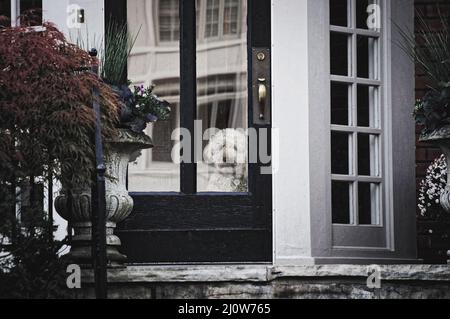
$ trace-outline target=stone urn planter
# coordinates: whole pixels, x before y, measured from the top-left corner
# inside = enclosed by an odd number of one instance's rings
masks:
[[[130,130],[120,129],[118,138],[112,141],[106,141],[110,147],[110,153],[106,159],[106,212],[107,252],[108,262],[110,266],[117,266],[123,264],[126,260],[126,256],[119,252],[121,241],[114,233],[117,224],[127,218],[133,210],[133,200],[129,194],[126,187],[127,169],[129,162],[134,162],[141,154],[141,150],[152,148],[153,144],[151,138],[143,133],[139,134]],[[92,261],[91,248],[91,189],[88,187],[79,187],[81,188],[71,190],[71,197],[67,189],[62,189],[59,196],[55,200],[55,207],[57,211],[69,224],[74,230],[74,234],[72,238],[71,249],[68,258],[82,265],[90,265]]]
[[[420,140],[421,142],[425,142],[433,144],[439,147],[442,151],[446,158],[447,168],[450,169],[450,125],[447,125],[440,128],[430,132],[424,133],[421,135]],[[441,196],[440,203],[445,212],[450,216],[450,172],[448,172],[447,177],[447,184],[445,190]],[[450,243],[449,245],[449,249],[447,252],[447,262],[450,266]]]

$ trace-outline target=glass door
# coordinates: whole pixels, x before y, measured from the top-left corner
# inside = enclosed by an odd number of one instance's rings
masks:
[[[154,86],[154,92],[171,104],[172,113],[169,120],[157,122],[147,127],[146,133],[153,138],[155,147],[142,153],[136,162],[129,165],[128,186],[135,202],[133,214],[120,226],[118,234],[122,241],[122,249],[132,263],[257,262],[270,262],[272,258],[272,185],[270,151],[271,139],[270,18],[270,0],[134,0],[122,1],[119,10],[106,7],[107,17],[126,20],[131,34],[138,35],[128,66],[128,77],[134,85]]]

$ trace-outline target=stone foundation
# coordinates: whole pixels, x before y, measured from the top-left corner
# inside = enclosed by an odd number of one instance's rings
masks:
[[[279,267],[261,265],[260,266],[131,266],[121,270],[117,269],[109,272],[109,298],[136,299],[275,299],[279,298],[316,299],[450,299],[450,267],[429,265],[404,265],[380,266],[381,289],[369,288],[366,283],[370,272],[367,266],[336,265],[319,266]],[[83,288],[75,292],[75,298],[90,298],[94,296],[92,285],[92,273],[86,270],[83,274]]]

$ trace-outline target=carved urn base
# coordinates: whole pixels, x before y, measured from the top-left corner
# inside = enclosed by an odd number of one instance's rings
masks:
[[[106,232],[107,254],[108,262],[110,267],[115,267],[123,265],[126,261],[126,256],[119,252],[121,241],[114,233],[117,224],[126,219],[132,211],[133,207],[133,200],[129,194],[126,187],[127,168],[129,162],[133,162],[140,154],[140,150],[147,149],[153,147],[151,138],[143,134],[137,134],[128,130],[120,130],[120,134],[116,140],[108,141],[110,152],[105,161],[107,170],[106,171]],[[59,196],[55,200],[55,207],[57,211],[62,217],[68,221],[69,225],[74,231],[71,244],[71,250],[67,257],[77,263],[84,266],[91,266],[92,260],[91,188],[81,187],[73,190],[62,189]]]
[[[61,190],[60,194],[55,201],[55,206],[59,214],[64,218],[69,221],[70,226],[73,230],[70,253],[66,256],[71,260],[81,265],[90,265],[92,262],[92,224],[90,220],[91,214],[91,189],[79,189],[71,190],[70,195],[67,190]],[[110,266],[117,266],[123,264],[126,260],[126,256],[118,252],[122,241],[113,233],[117,223],[111,220],[120,221],[124,219],[131,213],[133,206],[133,199],[126,193],[113,193],[107,188],[106,197],[106,206],[107,218],[106,229],[107,257]]]
[[[420,141],[431,143],[439,147],[445,156],[446,157],[448,174],[447,175],[447,184],[445,190],[442,194],[440,198],[440,203],[445,212],[450,216],[450,153],[450,126],[448,125],[430,132],[423,133],[420,139]],[[447,264],[450,264],[450,242],[449,244],[449,249],[447,252]]]

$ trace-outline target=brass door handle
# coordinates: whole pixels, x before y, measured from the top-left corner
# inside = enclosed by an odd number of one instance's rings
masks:
[[[267,97],[267,93],[266,80],[265,78],[258,78],[259,85],[258,86],[258,99],[260,104],[263,104],[265,101]]]
[[[260,114],[259,116],[261,120],[264,120],[265,108],[266,101],[267,97],[267,93],[266,80],[265,78],[258,78],[259,85],[258,86],[258,99],[260,106]]]
[[[272,101],[271,93],[271,54],[270,47],[252,47],[252,59],[251,82],[251,103],[252,121],[255,126],[267,126],[271,125],[271,99]]]

